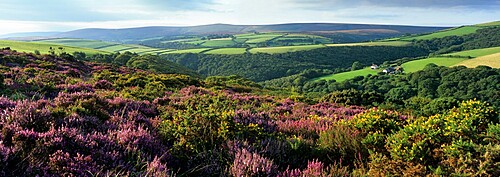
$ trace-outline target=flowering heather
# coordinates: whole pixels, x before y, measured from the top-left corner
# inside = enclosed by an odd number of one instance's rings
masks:
[[[500,130],[496,113],[486,104],[475,101],[465,102],[448,113],[429,117],[413,118],[393,111],[352,106],[345,107],[330,103],[305,103],[282,97],[244,93],[244,90],[262,90],[258,87],[235,90],[238,86],[228,78],[216,78],[225,82],[216,83],[178,74],[160,74],[106,64],[82,62],[67,56],[62,58],[48,55],[36,55],[0,50],[0,70],[2,78],[0,93],[0,176],[216,176],[282,176],[286,177],[319,176],[417,176],[422,175],[499,176],[498,166]]]
[[[259,155],[259,154],[250,152],[245,149],[241,149],[236,153],[234,161],[231,168],[231,174],[234,176],[275,176],[277,171],[272,161],[266,158]]]

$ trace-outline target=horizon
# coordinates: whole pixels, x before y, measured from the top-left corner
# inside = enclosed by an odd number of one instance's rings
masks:
[[[31,0],[21,0],[14,2],[0,3],[1,13],[0,23],[3,27],[0,31],[0,35],[31,32],[62,32],[88,28],[116,29],[155,26],[195,26],[217,24],[246,25],[260,25],[302,23],[335,23],[389,25],[422,26],[430,26],[449,27],[476,24],[500,20],[500,0],[481,0],[470,2],[463,0],[451,2],[437,2],[430,0],[419,1],[415,0],[404,1],[400,0],[383,1],[377,0],[348,1],[344,0],[329,1],[325,0],[278,0],[269,2],[265,0],[244,1],[218,0],[169,0],[165,1],[153,0],[140,1],[136,0],[125,0],[121,1],[113,0],[79,0],[68,2],[61,0],[48,0],[41,4]]]

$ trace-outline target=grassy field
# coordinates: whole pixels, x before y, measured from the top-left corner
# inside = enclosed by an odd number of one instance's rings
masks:
[[[400,38],[400,40],[404,40],[408,41],[413,40],[427,40],[435,38],[443,38],[443,37],[456,35],[457,36],[461,36],[474,33],[479,29],[482,27],[474,26],[464,26],[462,27],[461,27],[445,30],[429,34],[420,36],[412,37]]]
[[[418,71],[424,69],[425,66],[431,63],[433,63],[439,66],[452,66],[457,64],[466,60],[467,59],[461,58],[455,58],[441,57],[438,57],[434,58],[430,58],[412,61],[405,63],[401,65],[406,73],[409,73]]]
[[[176,50],[168,52],[161,53],[164,54],[175,54],[190,53],[201,53],[205,51],[212,49],[210,48],[199,48],[195,49],[190,49],[180,50]]]
[[[471,59],[466,60],[455,65],[456,66],[460,66],[458,65],[465,66],[470,68],[474,68],[478,66],[483,65],[488,66],[494,68],[500,68],[500,53],[495,53],[497,54],[493,54]]]
[[[160,54],[168,52],[173,51],[173,49],[155,49],[157,50],[148,51],[140,54],[154,54],[152,55]]]
[[[245,39],[249,39],[245,42],[248,43],[253,44],[266,42],[273,39],[284,35],[282,34],[258,34],[260,35],[256,35],[251,37],[242,38]]]
[[[225,54],[229,55],[238,54],[244,54],[246,52],[246,48],[222,48],[220,49],[210,50],[204,53],[207,54]]]
[[[210,47],[227,47],[235,45],[236,43],[229,38],[230,39],[214,39],[205,41],[201,46]]]
[[[500,26],[500,21],[494,21],[496,22],[491,22],[474,25],[477,26],[485,27],[492,26]]]
[[[161,49],[153,48],[145,46],[140,45],[128,44],[123,44],[101,41],[97,40],[77,39],[72,39],[65,38],[61,39],[55,39],[41,40],[36,42],[38,43],[53,44],[62,45],[85,48],[96,49],[113,53],[116,52],[123,52],[127,51],[140,54],[158,50],[163,50]]]
[[[20,52],[33,52],[36,50],[43,54],[47,54],[49,53],[49,49],[50,47],[55,48],[56,53],[61,51],[57,48],[62,47],[64,48],[64,52],[70,53],[77,52],[84,52],[91,55],[93,54],[102,53],[110,53],[105,51],[101,50],[77,47],[68,46],[56,44],[51,44],[39,42],[26,42],[14,41],[0,40],[0,48],[10,47],[12,50],[16,50]]]
[[[500,47],[491,47],[493,48],[488,48],[472,50],[465,51],[453,53],[448,54],[444,54],[444,56],[449,56],[447,55],[456,56],[464,56],[479,57],[493,54],[498,53],[500,53]]]
[[[353,43],[335,44],[327,44],[325,45],[331,47],[348,46],[403,46],[411,44],[409,43],[411,42],[403,41],[383,41],[379,42],[371,42],[357,43]]]
[[[327,81],[332,80],[336,80],[336,82],[340,82],[357,77],[358,76],[366,76],[370,74],[372,75],[376,75],[378,72],[382,72],[382,69],[380,69],[374,70],[369,67],[362,69],[353,71],[340,73],[328,75],[320,77],[313,79],[313,81],[325,80]]]
[[[89,48],[96,49],[106,47],[106,46],[119,45],[118,43],[107,42],[103,41],[96,40],[78,39],[72,39],[65,38],[61,39],[51,39],[35,41],[37,42],[46,43],[59,44],[63,45],[76,47]]]
[[[326,47],[323,45],[305,45],[303,46],[293,46],[275,47],[256,48],[251,49],[250,52],[253,53],[265,53],[272,54],[281,53],[294,52],[298,51],[311,50]]]

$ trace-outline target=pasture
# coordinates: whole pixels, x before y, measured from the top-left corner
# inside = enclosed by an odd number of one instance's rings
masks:
[[[461,36],[474,33],[479,29],[481,29],[481,27],[475,26],[464,26],[462,27],[461,27],[450,29],[445,30],[429,34],[413,37],[404,37],[399,39],[402,40],[408,41],[412,40],[427,40],[437,38],[442,38],[448,36]]]
[[[441,57],[433,57],[435,58],[431,58],[416,60],[408,62],[407,62],[401,65],[406,73],[409,73],[418,71],[424,69],[426,65],[433,63],[439,66],[452,66],[466,60],[467,59],[461,58]]]
[[[301,46],[292,46],[274,47],[268,47],[256,48],[250,49],[250,52],[253,53],[263,53],[274,54],[281,53],[294,52],[307,50],[311,50],[325,47],[325,45],[305,45]]]
[[[16,50],[20,52],[33,52],[37,50],[42,54],[48,54],[49,52],[50,47],[54,48],[56,53],[61,52],[58,48],[63,47],[63,51],[69,53],[80,52],[84,52],[90,55],[100,53],[110,53],[106,51],[87,48],[75,47],[56,44],[52,44],[39,42],[24,42],[16,41],[0,40],[0,48],[10,47],[12,50]]]
[[[382,69],[375,69],[377,70],[372,69],[369,67],[363,69],[352,71],[339,73],[323,76],[322,76],[311,80],[315,81],[324,80],[328,81],[332,80],[336,80],[336,82],[340,82],[357,77],[358,76],[366,76],[370,74],[372,75],[376,75],[378,72],[382,72]]]
[[[218,49],[210,50],[203,53],[208,54],[222,54],[231,55],[238,54],[242,54],[246,53],[246,48],[222,48]]]
[[[223,39],[218,39],[206,40],[203,44],[202,42],[201,46],[208,47],[228,47],[232,46],[236,44],[231,38],[225,38]]]
[[[353,43],[333,44],[325,44],[326,46],[331,47],[351,46],[405,46],[411,44],[410,42],[404,41],[382,41],[378,42],[371,42]]]
[[[103,48],[108,46],[119,45],[118,43],[108,42],[96,40],[80,39],[60,38],[62,39],[55,39],[39,40],[35,42],[58,44],[69,46],[77,47],[88,48],[96,49]]]
[[[179,50],[175,50],[167,52],[161,53],[164,54],[176,54],[191,53],[201,53],[205,51],[212,49],[210,48],[198,48],[196,49],[191,49]]]
[[[446,56],[461,56],[468,57],[466,56],[475,57],[479,57],[493,54],[498,53],[500,53],[500,47],[494,47],[490,48],[487,48],[471,50],[458,52],[447,54],[443,55]]]
[[[493,54],[479,57],[478,58],[470,59],[463,61],[455,65],[456,66],[465,66],[470,68],[474,68],[481,65],[488,66],[494,68],[500,68],[500,53],[495,53],[497,54]]]

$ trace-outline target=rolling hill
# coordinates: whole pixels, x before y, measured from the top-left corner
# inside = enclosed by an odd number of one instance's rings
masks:
[[[422,70],[427,65],[432,63],[441,66],[457,66],[476,67],[481,65],[488,66],[494,68],[500,68],[500,47],[491,47],[493,48],[488,48],[472,50],[458,52],[417,60],[406,62],[401,65],[406,73],[410,73]],[[368,67],[363,69],[333,74],[323,76],[312,79],[312,81],[324,80],[328,81],[333,80],[340,82],[360,76],[375,75],[383,69],[373,70]],[[468,59],[469,56],[473,59]]]
[[[113,29],[99,29],[95,28],[89,29],[83,29],[56,34],[55,37],[66,38],[80,38],[101,40],[110,41],[122,41],[139,40],[143,39],[167,36],[192,35],[223,34],[239,34],[255,32],[306,32],[324,34],[338,33],[356,35],[368,35],[364,31],[371,31],[372,35],[377,34],[376,36],[382,34],[385,36],[397,36],[408,33],[414,34],[421,33],[427,33],[445,29],[447,27],[432,27],[410,26],[386,25],[354,24],[328,23],[295,23],[291,24],[259,25],[239,25],[219,24],[196,26],[181,27],[163,26],[156,26],[135,28]]]
[[[64,52],[70,53],[77,52],[84,52],[91,55],[93,54],[102,53],[111,53],[106,51],[88,48],[78,47],[68,46],[60,44],[55,44],[36,42],[28,42],[16,41],[4,40],[0,40],[0,48],[10,47],[12,50],[16,50],[20,52],[28,52],[32,53],[33,52],[38,51],[43,54],[48,54],[51,47],[55,50],[56,54],[57,52],[61,52],[58,48],[62,47]]]

